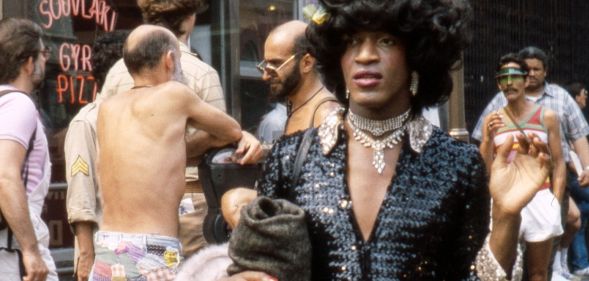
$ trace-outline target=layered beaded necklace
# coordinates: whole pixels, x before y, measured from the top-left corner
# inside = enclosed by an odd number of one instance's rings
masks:
[[[398,144],[405,133],[406,124],[411,112],[411,109],[409,109],[401,115],[388,119],[382,120],[373,120],[354,114],[350,109],[346,118],[353,131],[353,135],[354,139],[366,147],[373,149],[373,159],[372,163],[379,174],[382,174],[385,166],[384,155],[384,148],[392,148],[397,144]],[[382,138],[384,134],[388,134],[386,137]]]

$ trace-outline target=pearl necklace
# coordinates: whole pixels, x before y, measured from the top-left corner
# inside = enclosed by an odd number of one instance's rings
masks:
[[[358,116],[350,111],[347,116],[348,123],[352,129],[354,139],[366,147],[373,149],[373,159],[372,164],[376,169],[379,174],[382,174],[385,166],[384,155],[384,148],[392,148],[399,143],[402,137],[404,136],[407,123],[411,110],[411,108],[404,113],[398,116],[384,120],[373,120]],[[379,137],[389,132],[389,135],[381,139],[377,139],[374,137]]]

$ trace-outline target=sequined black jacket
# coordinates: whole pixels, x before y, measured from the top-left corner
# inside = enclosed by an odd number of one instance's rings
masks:
[[[364,243],[355,220],[345,177],[346,166],[347,136],[341,128],[337,141],[329,153],[322,152],[319,135],[313,133],[314,139],[302,168],[299,183],[293,184],[289,181],[297,150],[303,138],[303,132],[283,138],[274,147],[266,162],[263,175],[258,186],[260,194],[276,198],[285,198],[299,205],[306,211],[313,251],[313,280],[478,280],[475,271],[475,258],[488,233],[490,200],[484,164],[475,146],[456,141],[435,126],[419,152],[414,151],[407,135],[397,164],[396,175],[389,188],[382,204],[370,240]]]

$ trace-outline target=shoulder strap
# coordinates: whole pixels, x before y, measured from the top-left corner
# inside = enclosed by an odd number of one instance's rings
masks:
[[[0,91],[0,97],[1,97],[7,94],[12,93],[20,93],[28,96],[28,94],[23,91],[12,89],[8,89],[6,90]]]
[[[314,121],[316,113],[321,105],[327,102],[332,101],[337,102],[337,99],[333,97],[325,97],[318,102],[313,110],[312,119],[311,117],[309,128],[315,127],[314,126]]]
[[[312,142],[312,138],[313,128],[309,128],[304,132],[303,138],[296,155],[292,175],[290,180],[293,185],[297,183],[300,176],[300,171],[308,153],[308,151]]]

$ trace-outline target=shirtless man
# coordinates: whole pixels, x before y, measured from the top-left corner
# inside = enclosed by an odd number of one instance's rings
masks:
[[[286,135],[312,127],[317,127],[327,115],[330,112],[339,106],[337,100],[324,86],[316,69],[316,59],[309,54],[310,44],[305,35],[307,24],[301,21],[290,21],[275,28],[266,39],[264,47],[264,60],[258,66],[264,81],[270,84],[270,93],[272,98],[276,100],[282,100],[286,99],[288,107],[287,113],[288,117],[284,131]]]
[[[260,155],[260,146],[253,136],[241,131],[237,122],[219,110],[205,103],[186,86],[173,80],[182,77],[179,62],[180,52],[178,42],[173,33],[164,28],[150,25],[143,25],[134,30],[129,36],[123,50],[124,61],[134,80],[134,87],[127,92],[112,97],[101,104],[98,115],[97,131],[98,139],[98,168],[103,200],[103,225],[95,238],[96,256],[91,279],[113,278],[130,279],[141,277],[157,280],[173,280],[180,259],[181,247],[177,239],[178,227],[178,206],[184,191],[184,174],[186,162],[186,150],[185,133],[188,124],[207,132],[218,145],[240,141],[236,152],[244,155],[240,163],[255,162]]]

